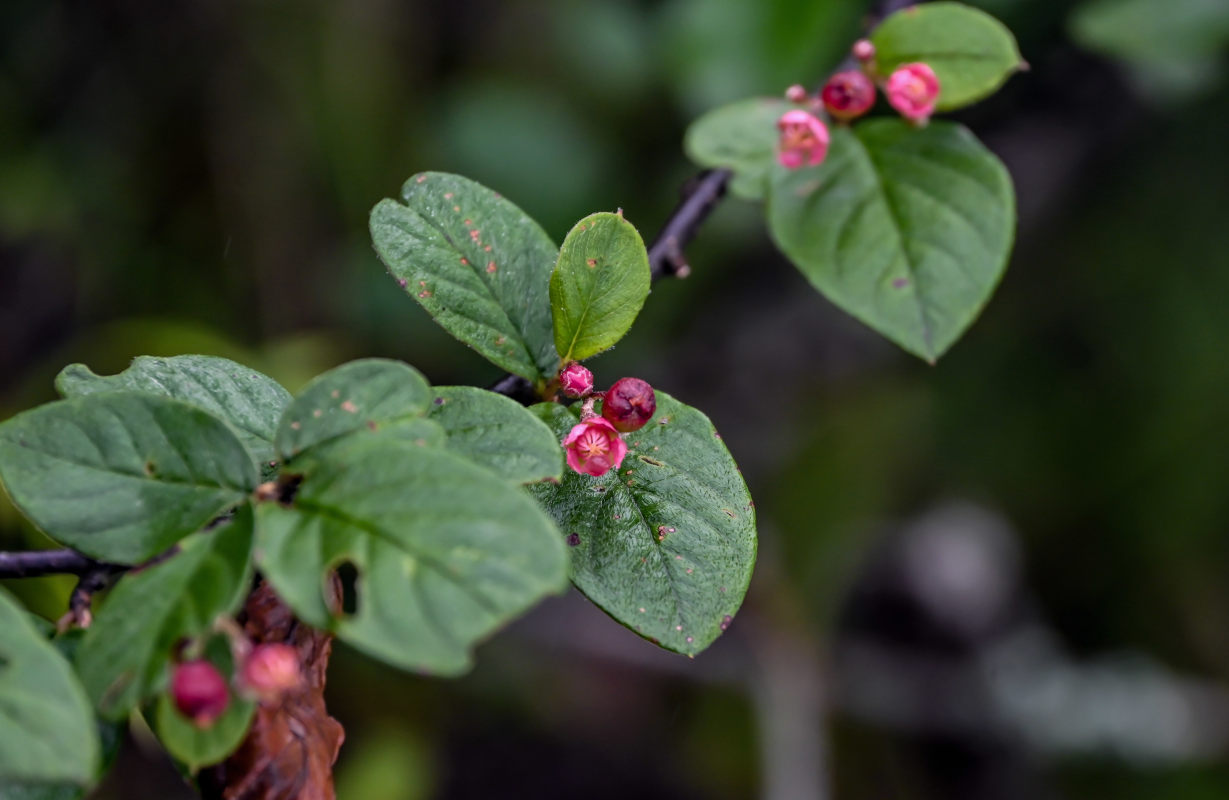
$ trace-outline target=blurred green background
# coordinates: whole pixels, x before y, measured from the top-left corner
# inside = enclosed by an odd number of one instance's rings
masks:
[[[631,337],[592,363],[600,384],[634,373],[710,413],[745,472],[760,513],[761,557],[746,606],[727,635],[694,662],[655,650],[573,595],[552,601],[481,648],[475,672],[456,682],[404,676],[339,647],[330,676],[330,708],[348,729],[337,776],[341,800],[441,798],[1155,798],[1201,800],[1229,795],[1229,250],[1224,244],[1229,194],[1228,4],[1223,0],[980,1],[1013,28],[1032,67],[994,98],[960,115],[1011,168],[1022,210],[1016,252],[1004,283],[968,336],[933,369],[904,354],[827,305],[770,246],[757,208],[728,199],[688,250],[692,277],[658,285]],[[490,384],[499,372],[441,332],[387,276],[369,245],[367,211],[419,169],[457,171],[492,186],[536,217],[557,240],[581,215],[619,207],[651,239],[692,173],[679,146],[687,120],[719,103],[822,80],[857,36],[869,4],[850,0],[325,2],[99,0],[91,3],[9,0],[0,5],[0,418],[54,397],[50,380],[62,365],[82,360],[101,373],[119,371],[137,354],[212,353],[244,361],[296,389],[315,373],[349,358],[377,354],[411,361],[434,383]],[[192,797],[146,737],[135,736],[101,798]],[[71,580],[7,583],[43,615],[59,616]],[[5,506],[0,506],[0,547],[46,546]]]

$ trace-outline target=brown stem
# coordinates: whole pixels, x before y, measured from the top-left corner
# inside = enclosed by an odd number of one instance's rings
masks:
[[[297,649],[305,678],[303,689],[283,696],[278,702],[260,704],[248,735],[238,749],[225,762],[200,775],[201,792],[207,800],[335,800],[332,771],[345,731],[327,712],[324,699],[326,674],[333,637],[299,622],[266,582],[262,583],[250,594],[240,618],[245,634],[255,643],[286,643]],[[333,585],[336,601],[340,603],[340,586]]]

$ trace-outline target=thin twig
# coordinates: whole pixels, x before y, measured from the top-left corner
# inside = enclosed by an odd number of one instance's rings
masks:
[[[0,579],[36,577],[58,574],[87,575],[104,564],[71,549],[63,549],[17,552],[0,552]]]

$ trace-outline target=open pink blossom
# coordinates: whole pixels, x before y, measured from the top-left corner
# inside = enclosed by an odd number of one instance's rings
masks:
[[[939,81],[933,70],[926,63],[915,62],[902,65],[891,74],[887,81],[885,90],[889,103],[904,117],[911,120],[926,120],[934,110],[940,91]]]
[[[599,477],[603,475],[612,468],[619,468],[628,450],[626,443],[622,440],[613,425],[602,417],[595,416],[574,426],[562,442],[569,467],[579,473]]]
[[[828,129],[821,120],[804,110],[794,109],[784,113],[777,122],[780,132],[779,163],[790,170],[805,166],[818,166],[826,156],[830,139]]]

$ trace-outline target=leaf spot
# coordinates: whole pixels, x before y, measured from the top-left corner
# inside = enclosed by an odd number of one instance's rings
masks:
[[[497,269],[496,265],[494,261],[489,261],[489,262],[486,268],[487,273],[495,273]]]
[[[357,407],[351,400],[347,400],[341,404],[341,409],[349,413],[356,413],[358,409]]]
[[[580,545],[580,537],[578,533],[572,532],[566,537],[566,541],[569,546],[574,547]]]
[[[323,411],[320,409],[316,409],[312,411],[314,419],[315,418],[319,418],[323,415]]]
[[[893,288],[900,289],[907,287],[909,284],[908,278],[901,277],[893,280],[891,284]]]
[[[292,421],[290,425],[291,429],[296,431],[301,429],[301,423],[298,421]]]

